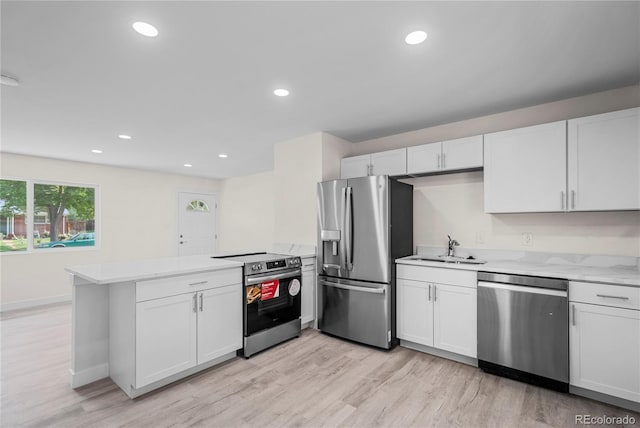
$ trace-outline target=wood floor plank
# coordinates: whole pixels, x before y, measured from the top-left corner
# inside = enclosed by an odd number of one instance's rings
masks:
[[[108,427],[431,427],[559,427],[574,426],[576,414],[619,416],[632,415],[640,427],[640,414],[568,394],[559,393],[484,373],[476,368],[401,347],[385,351],[344,341],[312,330],[305,330],[301,336],[247,359],[237,358],[131,401],[109,378],[74,390],[69,387],[71,328],[70,305],[65,304],[3,314],[1,322],[0,427]]]

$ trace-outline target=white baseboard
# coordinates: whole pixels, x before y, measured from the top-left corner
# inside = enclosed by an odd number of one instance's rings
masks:
[[[79,387],[101,379],[109,377],[109,363],[99,365],[78,372],[74,372],[73,369],[69,369],[70,375],[70,383],[71,387],[75,389]]]
[[[69,302],[71,301],[71,294],[64,295],[54,296],[38,299],[34,299],[24,300],[3,304],[0,305],[0,312],[4,312],[16,310],[32,308],[56,303]]]

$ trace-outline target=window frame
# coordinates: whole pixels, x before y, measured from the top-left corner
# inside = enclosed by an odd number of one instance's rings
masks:
[[[30,254],[65,253],[70,252],[95,251],[101,249],[101,229],[100,206],[100,186],[96,184],[81,183],[53,180],[31,179],[16,177],[8,177],[2,176],[0,179],[5,180],[26,182],[26,198],[25,227],[28,232],[26,237],[27,243],[27,248],[23,251],[12,251],[0,252],[0,257],[7,255]],[[35,226],[34,217],[34,187],[36,184],[45,185],[53,185],[90,188],[94,189],[94,246],[85,246],[58,248],[35,248],[33,232]]]

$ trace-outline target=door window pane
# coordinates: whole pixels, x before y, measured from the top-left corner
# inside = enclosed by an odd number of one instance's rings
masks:
[[[26,206],[26,191],[27,185],[26,181],[11,180],[1,179],[0,184],[0,252],[19,251],[26,251],[27,247]]]
[[[193,200],[188,204],[187,209],[187,211],[209,212],[209,207],[207,203],[205,201],[201,200]]]
[[[91,187],[80,187],[50,184],[36,184],[34,185],[34,248],[56,248],[90,246],[95,246],[95,189]],[[35,221],[45,219],[44,223]]]

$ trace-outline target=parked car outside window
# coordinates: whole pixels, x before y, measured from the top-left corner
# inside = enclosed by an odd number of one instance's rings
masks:
[[[37,245],[37,248],[57,248],[68,247],[91,246],[95,246],[94,232],[82,232],[76,234],[69,238],[64,240],[55,241],[44,243]]]

